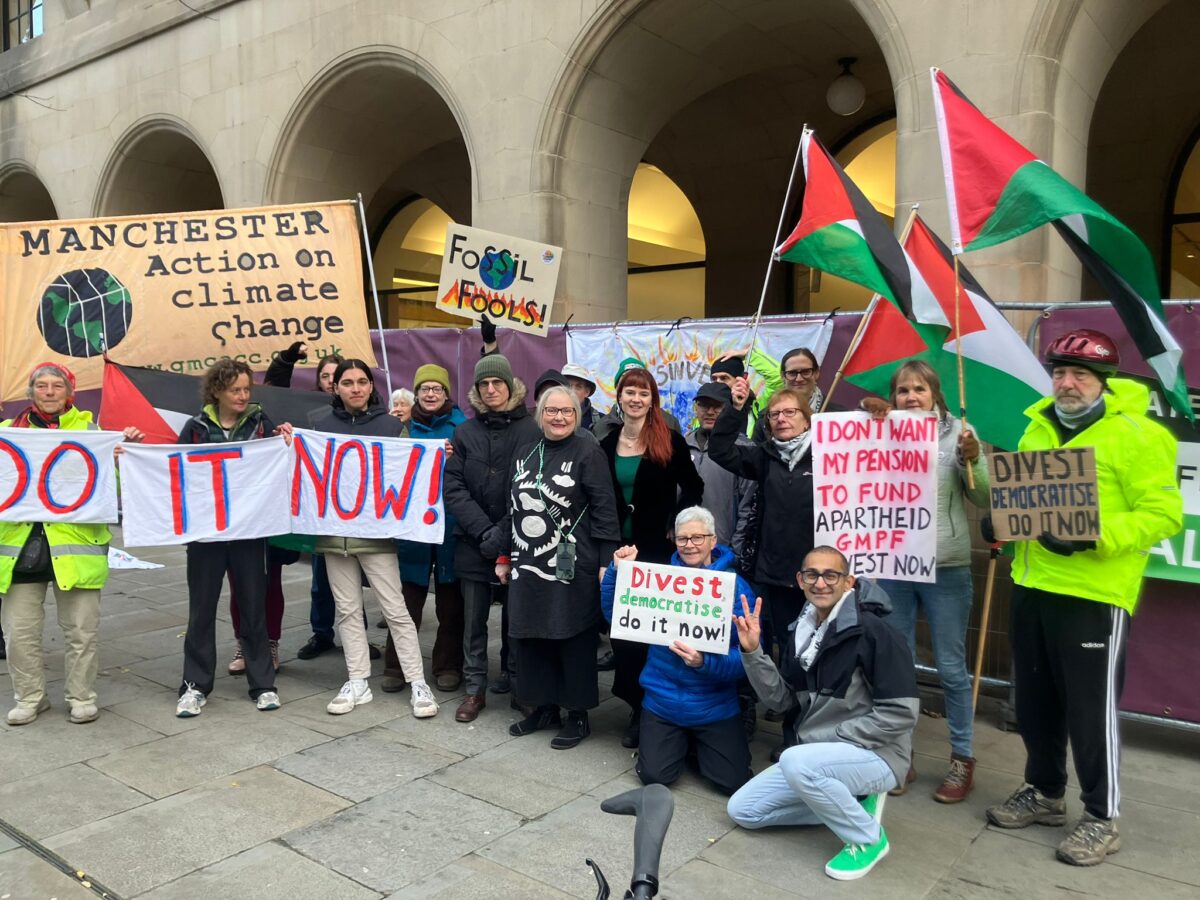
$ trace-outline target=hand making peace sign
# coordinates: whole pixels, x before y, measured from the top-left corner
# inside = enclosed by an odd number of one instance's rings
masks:
[[[743,652],[752,652],[759,646],[761,638],[761,626],[760,622],[762,605],[762,597],[757,597],[752,611],[749,611],[748,601],[744,593],[740,597],[744,614],[735,616],[739,643]]]

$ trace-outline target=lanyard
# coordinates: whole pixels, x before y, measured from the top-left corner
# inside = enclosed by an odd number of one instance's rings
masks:
[[[535,485],[539,494],[544,498],[542,490],[542,476],[544,468],[544,438],[535,447],[523,461],[527,463],[535,451],[539,457],[539,465],[535,481]],[[556,520],[550,503],[544,500],[546,504],[546,511],[561,539],[563,531],[560,523]],[[570,539],[590,507],[588,502],[565,536]]]

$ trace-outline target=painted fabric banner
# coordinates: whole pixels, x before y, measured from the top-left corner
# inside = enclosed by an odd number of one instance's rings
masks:
[[[120,432],[90,431],[69,431],[0,427],[0,520],[8,522],[37,522],[112,523],[118,521],[117,482],[113,460],[113,450],[124,438]]]
[[[685,322],[677,326],[665,322],[622,325],[604,328],[570,328],[567,340],[567,359],[591,372],[598,386],[591,404],[606,413],[616,400],[614,376],[621,361],[631,355],[641,360],[656,379],[664,408],[673,413],[686,428],[693,417],[692,406],[697,388],[710,380],[710,364],[728,351],[746,351],[751,341],[754,326],[748,320]],[[833,320],[828,318],[820,321],[774,322],[764,318],[758,331],[756,349],[777,361],[791,348],[808,347],[823,362],[833,331]],[[750,385],[756,393],[761,392],[764,382],[761,374],[750,371]]]
[[[129,444],[121,458],[123,517],[123,533],[126,546],[158,546],[200,541],[247,539],[288,533],[292,529],[286,498],[291,454],[282,436],[246,442],[188,445],[161,445]]]
[[[884,419],[873,419],[868,413],[856,411],[814,415],[812,427],[813,480],[815,517],[814,546],[831,545],[842,551],[849,560],[852,575],[931,583],[936,580],[938,422],[933,414],[893,411]]]
[[[393,538],[440,544],[444,536],[444,517],[442,499],[442,478],[445,455],[444,442],[375,437],[363,439],[299,429],[295,431],[287,495],[293,533],[373,538]]]
[[[106,350],[114,362],[186,373],[200,373],[220,357],[231,356],[263,371],[274,353],[297,340],[307,341],[311,358],[332,353],[374,361],[364,305],[360,235],[353,203],[346,202],[0,225],[0,323],[0,398],[11,399],[24,392],[26,375],[38,361],[61,361],[75,371],[78,390],[101,387],[102,355]]]

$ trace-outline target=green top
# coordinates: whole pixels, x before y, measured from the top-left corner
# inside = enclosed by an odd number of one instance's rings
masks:
[[[615,458],[615,469],[618,482],[621,488],[624,502],[627,507],[632,504],[635,480],[637,471],[642,459],[641,455],[635,456],[623,456],[618,454]],[[627,516],[623,524],[622,535],[625,540],[632,540],[632,516]]]

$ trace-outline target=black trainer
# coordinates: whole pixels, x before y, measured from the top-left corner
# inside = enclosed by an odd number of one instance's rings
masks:
[[[511,725],[508,732],[513,736],[524,736],[550,727],[561,726],[561,719],[558,707],[543,706],[536,709],[522,720]]]
[[[590,725],[587,710],[581,711],[568,711],[566,720],[559,732],[550,742],[551,749],[559,750],[571,749],[578,745],[582,740],[590,735]]]
[[[313,634],[305,645],[300,648],[297,653],[297,657],[303,660],[307,660],[315,658],[328,651],[334,649],[335,645],[332,639],[319,635]]]
[[[631,712],[629,722],[621,739],[621,746],[628,749],[634,749],[638,748],[640,741],[640,721],[641,709],[636,709]]]
[[[501,671],[499,675],[489,683],[488,688],[492,693],[503,694],[511,692],[512,688],[512,683],[510,674],[506,671]]]

